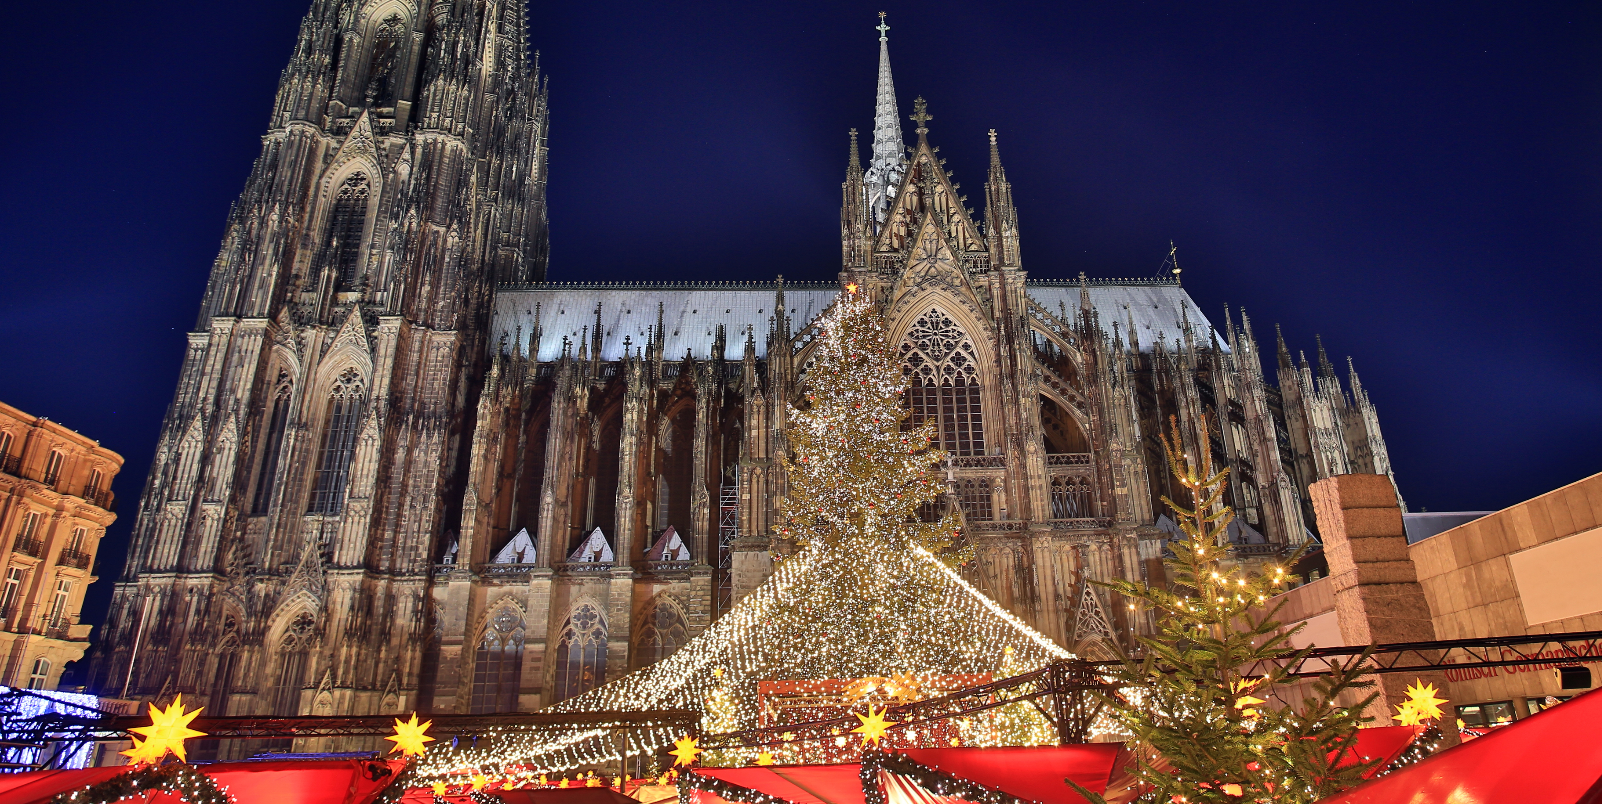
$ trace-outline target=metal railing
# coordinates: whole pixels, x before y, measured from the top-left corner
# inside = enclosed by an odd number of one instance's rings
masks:
[[[58,559],[58,565],[73,567],[80,569],[88,569],[92,560],[92,556],[88,553],[70,548],[65,548],[61,550]]]
[[[33,557],[40,557],[43,549],[43,543],[41,539],[37,537],[30,537],[19,534],[16,538],[13,545],[14,550],[21,552]]]

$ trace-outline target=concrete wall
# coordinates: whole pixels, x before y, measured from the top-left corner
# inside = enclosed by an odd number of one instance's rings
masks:
[[[1600,535],[1601,513],[1601,476],[1595,475],[1411,545],[1409,551],[1430,607],[1438,639],[1593,630],[1601,629]],[[1513,701],[1518,714],[1527,714],[1523,699],[1575,694],[1581,690],[1562,690],[1550,667],[1449,672],[1455,704]],[[1593,663],[1593,687],[1599,686],[1600,665]]]
[[[1596,475],[1404,547],[1430,612],[1432,630],[1438,640],[1595,630],[1604,626],[1601,575],[1601,475]],[[1571,696],[1584,690],[1562,690],[1552,666],[1447,671],[1448,696],[1456,706],[1510,701],[1519,717],[1536,711],[1528,705],[1549,696]],[[1343,637],[1343,633],[1374,633],[1376,622],[1342,622],[1341,616],[1357,616],[1339,609],[1333,578],[1327,577],[1281,594],[1270,602],[1284,604],[1277,618],[1289,626],[1306,625],[1293,641],[1296,646],[1356,644],[1362,640]],[[1593,688],[1600,686],[1600,664],[1591,662]],[[1345,533],[1337,550],[1354,553]],[[1386,619],[1386,612],[1378,610],[1369,617]],[[1336,540],[1328,533],[1328,552]],[[1366,534],[1364,542],[1378,537]]]

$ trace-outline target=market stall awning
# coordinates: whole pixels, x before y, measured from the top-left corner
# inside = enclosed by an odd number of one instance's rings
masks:
[[[1412,804],[1456,804],[1474,802],[1522,802],[1526,804],[1575,804],[1592,789],[1595,801],[1601,776],[1600,690],[1594,690],[1575,699],[1428,758],[1419,763],[1371,781],[1326,801],[1322,804],[1390,804],[1397,801]]]
[[[240,804],[366,804],[392,781],[402,763],[345,759],[218,763],[195,766],[234,796]],[[128,766],[119,766],[0,775],[0,804],[36,804],[49,801],[55,795],[102,783],[133,769]],[[161,794],[151,794],[150,799],[173,800]]]
[[[1071,779],[1097,793],[1105,790],[1122,749],[1113,743],[1084,745],[1002,748],[905,749],[893,752],[872,752],[864,758],[870,770],[898,777],[898,800],[923,801],[945,797],[975,800],[977,792],[996,793],[1024,802],[1082,802],[1064,780]],[[770,804],[774,798],[793,804],[863,804],[870,799],[863,787],[863,764],[698,769],[687,775],[683,787],[695,788],[695,804]],[[899,780],[910,781],[930,794],[922,797]]]
[[[715,781],[696,791],[695,804],[717,804],[724,802],[747,804],[767,804],[764,800],[753,797],[742,798],[743,793],[754,792],[796,804],[865,804],[859,764],[836,765],[744,767],[740,768],[696,768],[695,775]],[[683,793],[685,786],[682,781],[682,799],[689,800]]]

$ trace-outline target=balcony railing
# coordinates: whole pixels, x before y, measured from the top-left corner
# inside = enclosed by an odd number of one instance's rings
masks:
[[[955,456],[950,459],[954,468],[1004,468],[1005,464],[1004,456],[998,455],[987,456]]]
[[[1048,521],[1056,529],[1081,530],[1096,530],[1108,528],[1112,523],[1112,519],[1107,517],[1081,517],[1077,518],[1055,519]]]
[[[87,489],[83,495],[84,499],[103,509],[111,510],[111,502],[112,496],[109,489]]]
[[[92,560],[92,556],[85,552],[69,548],[64,548],[60,553],[58,561],[58,565],[73,567],[80,569],[88,569]]]
[[[1051,467],[1068,466],[1091,466],[1092,453],[1059,453],[1047,455],[1047,465]]]
[[[41,556],[43,545],[42,540],[36,537],[31,538],[20,535],[14,541],[14,550],[36,558]]]
[[[610,573],[614,567],[613,563],[595,562],[570,562],[557,564],[553,567],[557,572],[565,574],[587,574],[604,575]]]

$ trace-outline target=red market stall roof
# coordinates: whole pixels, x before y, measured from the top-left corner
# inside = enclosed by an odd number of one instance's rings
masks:
[[[1416,764],[1371,781],[1335,797],[1323,800],[1322,804],[1387,804],[1404,801],[1413,804],[1447,804],[1451,802],[1495,802],[1518,801],[1528,804],[1575,804],[1591,791],[1596,802],[1601,776],[1601,690],[1594,691],[1499,729],[1490,734],[1435,755]]]
[[[776,766],[736,768],[697,768],[691,773],[721,782],[734,788],[733,798],[698,790],[693,800],[699,804],[717,804],[721,801],[733,801],[745,804],[763,804],[737,797],[740,791],[750,791],[796,804],[865,804],[859,764],[844,765]],[[681,781],[682,792],[687,782]]]
[[[604,787],[575,787],[571,788],[542,788],[507,790],[486,790],[482,792],[509,804],[641,804],[636,800],[624,795],[613,789]],[[430,788],[410,788],[400,799],[401,804],[429,804],[436,799]],[[467,796],[449,794],[441,797],[454,804],[470,801]]]
[[[1379,763],[1363,776],[1368,779],[1378,774],[1401,755],[1425,729],[1414,726],[1388,726],[1359,729],[1354,747],[1338,766],[1345,767],[1361,762],[1379,759]]]
[[[401,763],[337,759],[220,763],[195,766],[234,796],[240,804],[366,804],[390,783],[401,767]],[[58,794],[101,783],[133,768],[126,766],[0,775],[0,804],[40,804]],[[147,800],[173,802],[176,798],[156,792]]]
[[[904,749],[894,753],[872,754],[865,760],[871,765],[897,775],[925,781],[928,789],[939,780],[991,789],[1025,802],[1076,802],[1082,800],[1063,782],[1068,777],[1097,793],[1105,790],[1122,749],[1116,744],[1085,745],[1007,748]],[[681,786],[699,787],[694,800],[700,804],[739,802],[743,804],[770,804],[773,798],[796,804],[866,804],[861,764],[841,765],[728,768],[696,768]],[[700,784],[692,776],[713,780],[714,784]]]

